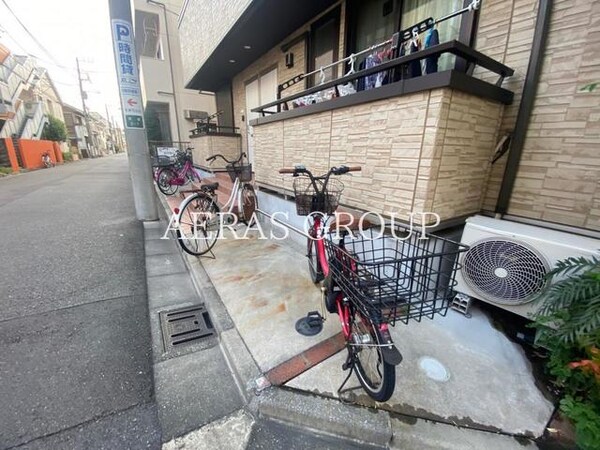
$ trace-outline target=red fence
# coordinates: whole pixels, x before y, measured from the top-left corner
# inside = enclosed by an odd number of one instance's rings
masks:
[[[24,168],[29,169],[41,168],[45,166],[42,161],[42,155],[47,152],[54,163],[62,163],[63,161],[62,154],[58,143],[46,140],[33,140],[19,139],[19,150]]]

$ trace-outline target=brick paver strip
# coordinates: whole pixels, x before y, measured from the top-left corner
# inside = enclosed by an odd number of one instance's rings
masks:
[[[311,368],[337,353],[345,347],[345,341],[342,333],[338,333],[277,366],[267,372],[266,377],[272,385],[278,386],[286,383]]]

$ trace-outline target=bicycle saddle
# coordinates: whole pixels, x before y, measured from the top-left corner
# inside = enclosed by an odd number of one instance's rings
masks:
[[[205,184],[201,186],[201,190],[205,191],[206,192],[213,192],[218,189],[219,185],[219,183],[217,182],[213,182],[215,183]]]

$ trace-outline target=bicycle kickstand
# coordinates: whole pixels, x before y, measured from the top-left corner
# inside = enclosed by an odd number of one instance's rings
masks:
[[[312,336],[317,334],[321,332],[323,328],[323,323],[324,319],[322,315],[317,311],[310,311],[306,316],[298,320],[295,325],[295,328],[297,332],[305,336]]]
[[[351,403],[343,397],[342,394],[355,390],[360,389],[360,386],[351,387],[344,389],[344,387],[350,379],[355,370],[355,364],[354,360],[355,356],[348,352],[347,358],[345,362],[342,366],[343,371],[349,370],[348,374],[338,389],[337,392],[339,400],[344,403]]]

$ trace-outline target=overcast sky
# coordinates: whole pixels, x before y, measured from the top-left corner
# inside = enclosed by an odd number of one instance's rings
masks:
[[[64,102],[82,109],[79,91],[75,58],[79,57],[84,79],[89,78],[84,84],[84,90],[88,91],[88,108],[105,116],[105,103],[109,108],[109,112],[122,124],[114,65],[108,8],[108,0],[0,0],[0,41],[17,54],[31,54],[37,56],[40,65],[47,68]],[[28,34],[8,10],[3,2],[7,3],[20,20],[48,52],[44,51]]]

